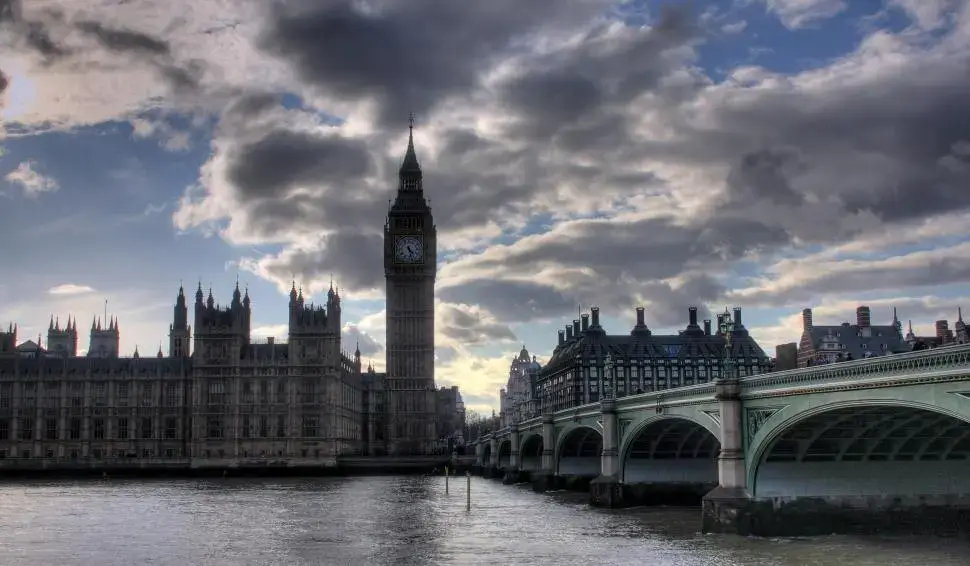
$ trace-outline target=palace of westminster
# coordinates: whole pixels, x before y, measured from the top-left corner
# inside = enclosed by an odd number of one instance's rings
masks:
[[[78,357],[78,320],[69,318],[64,326],[52,317],[45,348],[31,340],[19,344],[15,324],[0,334],[0,468],[28,463],[128,461],[140,465],[211,467],[256,465],[333,466],[341,455],[406,456],[439,454],[461,438],[465,412],[458,387],[434,387],[434,288],[437,258],[435,224],[423,192],[422,173],[415,154],[412,132],[399,174],[398,191],[386,218],[384,259],[387,300],[386,373],[362,368],[360,353],[346,354],[341,347],[341,299],[337,290],[330,288],[324,305],[309,304],[295,287],[290,291],[288,341],[256,343],[251,339],[251,299],[236,286],[228,306],[216,305],[211,289],[206,297],[200,285],[194,296],[192,325],[189,318],[190,300],[180,287],[170,328],[168,355],[120,357],[120,325],[115,318],[93,321],[87,355]]]

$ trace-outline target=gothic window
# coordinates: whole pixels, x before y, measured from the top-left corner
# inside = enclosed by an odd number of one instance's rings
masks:
[[[124,407],[128,406],[129,388],[129,384],[126,382],[118,382],[116,386],[117,403],[119,407]]]
[[[155,407],[154,390],[154,384],[150,382],[142,383],[142,392],[141,406],[146,407]]]
[[[129,437],[128,418],[119,418],[117,422],[117,438],[123,440],[127,440]]]
[[[105,438],[105,426],[103,418],[97,418],[93,420],[93,439],[101,440]]]
[[[106,383],[102,382],[99,382],[94,384],[94,405],[97,407],[104,407],[106,404]]]
[[[165,405],[168,407],[175,407],[179,405],[178,400],[178,383],[167,383],[165,390]]]
[[[78,418],[72,418],[70,421],[70,440],[79,440],[81,436],[81,420]]]
[[[242,434],[243,438],[252,438],[253,434],[252,423],[250,415],[244,415],[242,419]]]
[[[139,423],[140,435],[142,439],[152,439],[154,436],[153,424],[153,419],[150,417],[143,417]]]
[[[33,418],[21,418],[18,424],[18,428],[20,439],[25,441],[29,440],[33,440]]]
[[[319,437],[319,418],[315,416],[304,416],[302,420],[302,437]]]
[[[71,406],[74,408],[81,408],[83,405],[83,383],[71,383]]]
[[[213,439],[222,439],[224,436],[224,423],[222,417],[214,416],[207,417],[207,437]]]
[[[45,440],[57,440],[57,419],[47,419],[45,423]]]
[[[174,417],[166,417],[164,427],[164,438],[169,440],[177,438],[177,419]]]

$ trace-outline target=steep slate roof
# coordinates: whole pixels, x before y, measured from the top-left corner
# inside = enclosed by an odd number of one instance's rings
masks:
[[[858,325],[852,325],[846,322],[839,325],[812,326],[810,333],[813,348],[817,351],[822,352],[827,351],[820,348],[820,344],[827,335],[831,334],[844,348],[840,351],[851,355],[853,359],[863,359],[868,351],[876,355],[882,355],[909,351],[910,347],[899,334],[897,328],[892,325],[877,325],[869,326],[869,336],[862,336],[863,332]],[[886,348],[881,347],[885,344]]]
[[[677,335],[652,335],[646,327],[636,328],[628,335],[608,335],[600,325],[595,325],[555,349],[549,361],[541,370],[541,377],[547,377],[577,363],[577,358],[601,359],[609,353],[618,361],[627,358],[638,358],[691,360],[699,358],[724,358],[725,337],[717,334],[707,334],[695,325]],[[732,351],[735,357],[755,358],[767,361],[768,357],[762,349],[750,336],[744,326],[739,326],[732,335]]]

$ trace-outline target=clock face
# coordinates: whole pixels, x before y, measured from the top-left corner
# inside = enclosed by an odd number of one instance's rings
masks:
[[[408,263],[417,263],[423,260],[423,243],[420,236],[402,236],[397,239],[395,243],[395,259],[401,262]]]

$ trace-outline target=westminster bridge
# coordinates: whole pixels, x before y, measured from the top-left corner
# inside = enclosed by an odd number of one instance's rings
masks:
[[[636,505],[702,503],[703,532],[732,532],[746,535],[783,536],[863,532],[970,533],[970,345],[959,345],[766,374],[610,399],[533,418],[483,436],[476,444],[476,463],[486,475],[514,483],[531,480],[534,489],[590,489],[591,504],[608,507]]]

